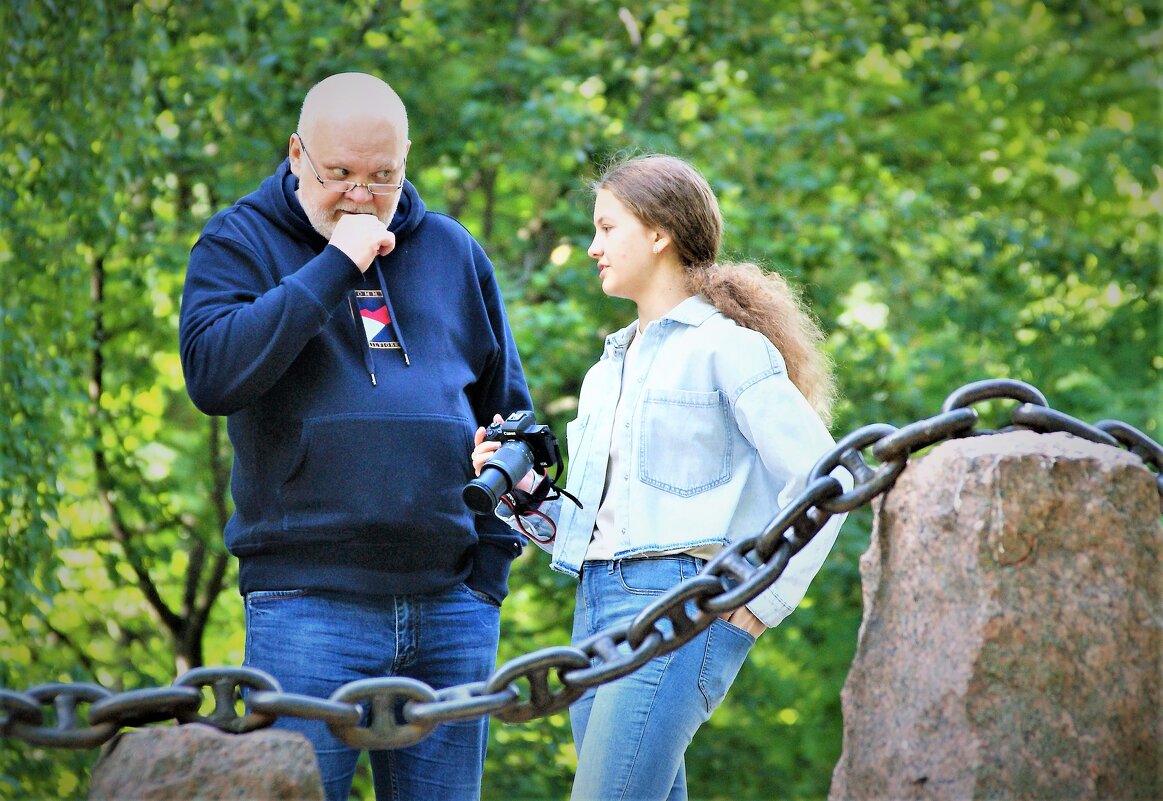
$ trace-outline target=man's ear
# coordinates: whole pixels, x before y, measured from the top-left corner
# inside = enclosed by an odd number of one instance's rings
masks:
[[[288,156],[290,160],[290,170],[295,176],[300,177],[300,171],[302,168],[302,145],[297,133],[292,133],[289,138],[288,147]]]

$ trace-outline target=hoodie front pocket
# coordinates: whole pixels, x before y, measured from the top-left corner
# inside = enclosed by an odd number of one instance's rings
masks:
[[[471,424],[459,418],[436,415],[349,414],[304,420],[297,464],[278,492],[285,530],[358,529],[386,525],[411,527],[419,531],[464,529],[471,516],[461,498],[461,489],[470,476]]]

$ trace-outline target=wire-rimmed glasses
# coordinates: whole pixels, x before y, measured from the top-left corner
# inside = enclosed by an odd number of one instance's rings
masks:
[[[390,195],[403,188],[403,172],[406,165],[406,153],[404,161],[400,169],[401,181],[393,183],[367,183],[330,179],[322,179],[313,165],[301,136],[296,132],[305,158],[315,177],[326,190],[339,193],[348,193],[361,186],[365,187],[371,195],[378,196]]]

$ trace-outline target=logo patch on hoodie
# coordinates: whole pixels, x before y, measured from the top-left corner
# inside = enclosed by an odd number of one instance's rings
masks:
[[[358,309],[369,346],[374,349],[399,349],[400,345],[395,339],[388,310],[380,290],[355,290]]]

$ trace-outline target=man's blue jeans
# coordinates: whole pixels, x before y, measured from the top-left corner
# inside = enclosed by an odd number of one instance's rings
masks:
[[[246,625],[246,665],[268,672],[278,680],[285,692],[327,698],[342,685],[360,679],[400,676],[418,679],[437,689],[483,680],[494,670],[499,636],[499,606],[462,584],[441,594],[370,599],[350,599],[291,590],[249,593],[245,599]],[[488,716],[438,725],[423,741],[403,749],[369,751],[377,799],[395,801],[459,801],[479,798],[487,740]],[[359,753],[334,736],[323,722],[282,715],[275,726],[305,734],[315,748],[328,801],[347,801]]]
[[[632,674],[589,690],[570,707],[570,719],[578,755],[578,765],[571,798],[575,801],[664,801],[684,801],[687,797],[684,754],[695,733],[723,699],[756,639],[751,634],[718,618],[709,627],[675,652],[652,659]],[[629,620],[669,589],[696,575],[705,561],[684,555],[601,562],[585,561],[579,583],[573,633],[575,645],[600,629]],[[669,620],[658,624],[669,631]]]

